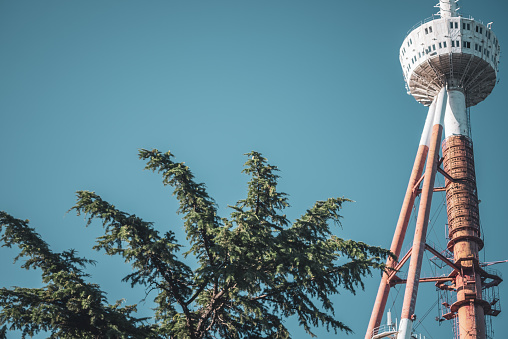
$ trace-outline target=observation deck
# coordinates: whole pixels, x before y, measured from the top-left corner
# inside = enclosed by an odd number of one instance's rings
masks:
[[[444,86],[461,89],[466,94],[466,107],[473,106],[484,100],[492,91],[496,83],[500,54],[500,47],[496,36],[491,29],[491,24],[486,25],[471,18],[466,18],[458,16],[446,16],[418,24],[406,37],[401,47],[399,56],[408,93],[412,95],[419,102],[427,106],[431,104],[434,98]]]

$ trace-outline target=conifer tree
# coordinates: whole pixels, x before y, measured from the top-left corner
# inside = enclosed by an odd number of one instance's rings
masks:
[[[192,339],[217,338],[291,338],[290,333],[284,323],[285,318],[294,316],[310,336],[314,327],[325,326],[328,330],[353,332],[335,313],[330,297],[343,289],[353,293],[363,286],[362,279],[374,269],[381,269],[389,251],[352,240],[345,240],[333,235],[330,224],[340,224],[342,204],[350,200],[343,198],[332,198],[317,202],[293,223],[282,213],[289,204],[287,195],[277,190],[278,170],[257,152],[248,153],[244,171],[250,178],[246,198],[229,207],[232,211],[228,219],[217,216],[217,205],[207,192],[204,184],[196,182],[189,168],[183,163],[174,162],[172,153],[141,149],[139,157],[146,161],[146,169],[161,173],[163,184],[172,187],[178,201],[190,250],[181,254],[181,245],[171,229],[161,234],[152,223],[118,209],[93,192],[77,191],[77,204],[71,209],[86,216],[87,226],[99,219],[104,227],[104,235],[98,238],[94,248],[109,255],[119,255],[132,266],[132,273],[122,279],[132,285],[153,293],[156,307],[153,319],[135,319],[136,305],[120,307],[120,303],[109,305],[100,286],[89,282],[90,277],[82,270],[92,261],[77,256],[73,250],[55,254],[26,221],[16,219],[4,212],[0,213],[0,229],[3,246],[19,246],[19,258],[26,258],[23,268],[41,268],[45,287],[37,288],[0,288],[0,325],[5,325],[0,331],[0,338],[13,329],[22,330],[24,335],[32,335],[40,331],[47,331],[57,338],[165,338]],[[192,256],[196,264],[191,267],[184,262],[187,256]]]

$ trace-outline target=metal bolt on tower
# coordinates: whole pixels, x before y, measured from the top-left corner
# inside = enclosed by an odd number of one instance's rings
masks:
[[[365,338],[382,338],[411,339],[419,282],[434,282],[437,287],[454,293],[455,297],[443,318],[459,321],[455,337],[462,339],[486,339],[485,315],[498,315],[492,303],[485,300],[482,291],[486,288],[499,285],[502,279],[485,271],[479,263],[479,252],[484,246],[480,233],[478,202],[473,151],[467,108],[484,100],[492,91],[496,83],[500,52],[499,43],[490,26],[473,19],[460,17],[457,12],[457,0],[440,0],[438,15],[420,24],[407,35],[400,49],[400,60],[408,92],[419,102],[429,107],[428,113],[421,139],[390,249],[400,261],[388,260],[387,266],[394,269],[383,274]],[[449,242],[447,248],[453,255],[452,261],[427,244],[426,236],[432,197],[435,191],[446,191]],[[400,322],[397,333],[382,334],[379,330],[390,288],[398,284],[406,284]],[[450,267],[451,273],[446,277],[420,278],[423,254],[427,250]],[[412,247],[405,256],[400,257],[402,247],[415,199],[420,194],[420,201]],[[407,279],[398,279],[396,271],[409,262]],[[434,187],[435,177],[438,172],[445,176],[445,187]],[[440,153],[443,131],[442,158]]]

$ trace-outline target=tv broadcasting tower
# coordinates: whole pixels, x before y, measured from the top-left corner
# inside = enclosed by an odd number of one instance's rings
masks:
[[[445,309],[441,314],[442,320],[454,320],[454,339],[488,338],[485,320],[485,316],[496,316],[500,311],[496,305],[498,298],[490,293],[502,280],[498,275],[487,272],[479,258],[479,252],[484,245],[480,231],[478,202],[472,141],[471,137],[468,108],[481,102],[490,94],[496,84],[500,52],[499,42],[491,29],[492,23],[486,25],[471,18],[458,15],[457,0],[440,0],[438,14],[414,27],[406,37],[400,49],[400,59],[407,90],[416,100],[429,108],[421,139],[390,249],[398,257],[398,261],[388,259],[387,266],[392,269],[383,274],[365,339],[386,338],[406,339],[417,338],[412,334],[419,283],[434,282],[439,289],[452,295],[452,301],[442,303]],[[446,191],[448,227],[448,243],[446,249],[440,250],[429,245],[426,241],[427,228],[433,192]],[[390,314],[387,325],[380,326],[390,289],[397,284],[406,284],[399,326],[392,324]],[[420,277],[424,251],[429,251],[451,270],[448,276]],[[401,249],[415,200],[419,194],[420,199],[412,248],[401,257]],[[445,176],[445,187],[434,187],[437,172]],[[397,276],[398,272],[408,262],[407,278],[403,279]],[[443,131],[442,157],[440,154]]]

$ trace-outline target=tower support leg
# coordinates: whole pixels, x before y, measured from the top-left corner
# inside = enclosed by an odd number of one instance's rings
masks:
[[[443,125],[444,112],[446,107],[447,95],[446,89],[442,88],[437,97],[436,108],[425,172],[425,177],[423,183],[419,209],[412,249],[411,260],[409,266],[400,325],[397,339],[410,339],[418,289],[422,262],[425,249],[427,229],[437,166],[439,154]]]
[[[416,186],[422,175],[429,148],[430,132],[433,124],[436,105],[436,99],[429,108],[429,109],[421,139],[409,181],[391,245],[390,249],[392,253],[399,257],[414,203],[416,195]],[[388,297],[390,288],[387,273],[383,273],[382,277],[366,334],[364,339],[371,339],[375,329],[380,326]],[[385,265],[389,268],[394,268],[398,263],[390,257]]]

